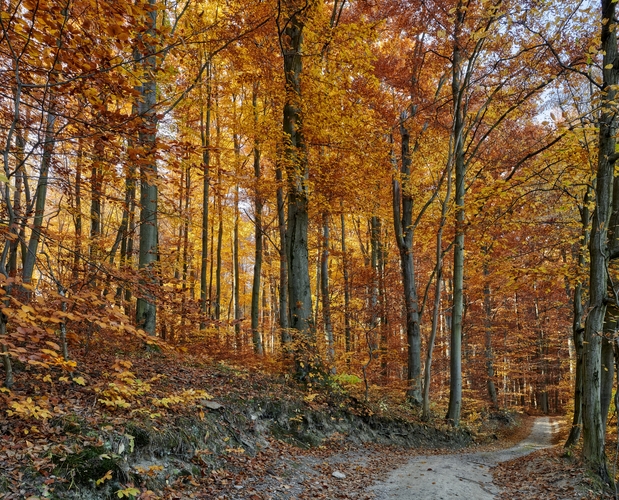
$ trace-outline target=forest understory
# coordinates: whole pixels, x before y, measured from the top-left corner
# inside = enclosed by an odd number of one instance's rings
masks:
[[[18,366],[19,382],[13,387],[12,402],[1,392],[11,415],[0,424],[3,446],[0,452],[0,497],[7,499],[94,499],[117,498],[162,499],[247,499],[374,498],[368,487],[416,455],[441,454],[506,448],[524,439],[535,417],[524,414],[501,412],[467,415],[466,423],[456,430],[446,423],[440,407],[429,422],[421,422],[419,410],[402,403],[400,398],[376,388],[369,392],[367,402],[360,387],[344,387],[327,379],[308,388],[288,377],[269,374],[264,365],[248,368],[210,358],[177,354],[173,351],[108,349],[78,354],[79,372],[60,374],[57,383],[31,365]],[[574,457],[557,448],[502,464],[494,471],[496,482],[506,489],[505,498],[599,498],[606,493]],[[49,398],[36,397],[48,392]]]

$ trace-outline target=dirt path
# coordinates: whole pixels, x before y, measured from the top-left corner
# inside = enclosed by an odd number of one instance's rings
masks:
[[[431,500],[456,499],[479,500],[492,500],[501,490],[492,483],[492,476],[489,469],[499,463],[526,455],[536,450],[552,446],[552,437],[559,425],[546,416],[536,420],[529,436],[519,444],[509,449],[491,452],[473,453],[452,455],[420,456],[414,457],[405,465],[391,472],[385,481],[376,484],[371,488],[378,500],[407,500],[418,499]]]

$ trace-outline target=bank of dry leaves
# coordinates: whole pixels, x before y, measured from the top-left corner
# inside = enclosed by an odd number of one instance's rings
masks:
[[[548,500],[570,500],[593,499],[598,500],[615,498],[613,494],[603,490],[601,486],[586,469],[583,463],[578,458],[579,452],[568,453],[561,445],[553,448],[537,451],[527,456],[501,463],[493,469],[494,482],[504,489],[499,498],[503,500],[525,500],[541,498]]]

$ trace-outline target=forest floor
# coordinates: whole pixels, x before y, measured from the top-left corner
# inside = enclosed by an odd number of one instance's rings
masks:
[[[560,420],[547,417],[528,417],[517,427],[507,432],[505,428],[495,444],[473,445],[475,451],[455,452],[451,449],[407,449],[399,447],[364,445],[341,446],[303,452],[289,450],[267,460],[261,474],[248,473],[234,479],[228,484],[221,484],[210,492],[213,496],[198,497],[236,500],[281,499],[307,499],[408,500],[412,499],[435,500],[449,499],[488,500],[492,499],[509,500],[541,499],[550,500],[610,499],[614,497],[589,475],[581,462],[566,454],[557,443]]]
[[[117,348],[112,355],[109,349],[79,353],[75,371],[44,370],[35,365],[16,365],[16,384],[10,392],[0,392],[0,499],[197,499],[246,500],[398,498],[386,492],[402,467],[414,467],[410,491],[419,486],[420,477],[441,485],[450,464],[460,498],[468,485],[516,499],[533,498],[561,499],[602,498],[604,494],[577,460],[556,447],[534,452],[525,459],[514,457],[536,446],[523,444],[518,451],[497,451],[515,445],[528,435],[535,420],[531,417],[516,417],[507,413],[487,414],[454,430],[438,416],[430,422],[421,422],[417,412],[387,393],[373,392],[365,402],[362,390],[331,383],[302,387],[287,377],[272,375],[283,367],[249,367],[195,356]],[[470,461],[478,475],[472,476],[455,467]],[[452,498],[414,494],[406,498]],[[540,419],[530,443],[544,425]],[[485,498],[475,494],[467,494],[469,500]],[[488,484],[493,474],[496,486]]]

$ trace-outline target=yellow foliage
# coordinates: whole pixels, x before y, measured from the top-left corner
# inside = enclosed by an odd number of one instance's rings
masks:
[[[43,399],[39,400],[40,405],[37,404],[29,397],[24,400],[13,401],[9,406],[13,409],[11,410],[6,410],[8,416],[17,416],[21,418],[33,418],[37,420],[46,420],[52,416],[52,414],[48,409],[47,401]]]

